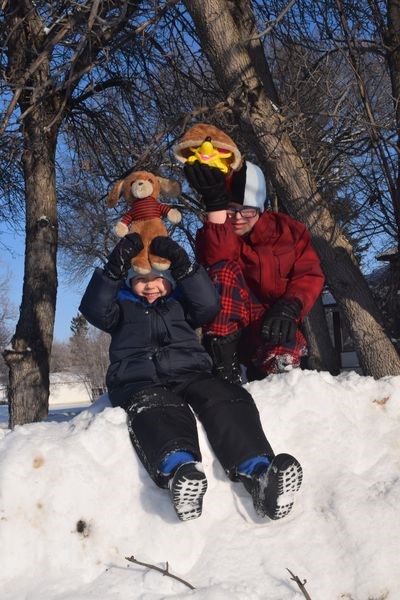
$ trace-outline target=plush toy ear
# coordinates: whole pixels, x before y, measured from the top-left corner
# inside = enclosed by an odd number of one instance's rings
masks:
[[[168,197],[178,197],[181,193],[181,187],[179,182],[175,180],[172,180],[160,177],[157,177],[160,185],[160,191],[161,195]]]
[[[124,181],[122,180],[118,180],[114,185],[110,192],[108,196],[108,205],[110,208],[114,207],[117,203],[121,194],[122,189]]]

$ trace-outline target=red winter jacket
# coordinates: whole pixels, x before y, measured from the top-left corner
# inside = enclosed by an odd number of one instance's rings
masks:
[[[324,278],[318,257],[311,244],[310,236],[305,226],[285,214],[266,211],[262,214],[250,233],[242,237],[235,233],[228,218],[224,224],[216,224],[208,222],[196,233],[196,252],[198,261],[207,267],[221,261],[233,260],[238,263],[250,288],[261,303],[271,306],[278,298],[298,298],[303,304],[301,319],[309,312],[323,288]]]

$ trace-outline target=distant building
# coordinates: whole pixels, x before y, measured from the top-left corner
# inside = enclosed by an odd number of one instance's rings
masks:
[[[91,384],[88,378],[82,375],[68,372],[50,373],[50,386],[49,407],[53,408],[61,406],[79,406],[83,404],[91,404],[92,400],[92,391]]]
[[[78,406],[90,405],[92,401],[92,391],[90,381],[84,376],[77,374],[66,372],[50,373],[50,385],[49,408],[73,407]],[[7,404],[7,385],[0,385],[0,404]]]
[[[338,306],[335,299],[328,290],[324,290],[322,294],[322,300],[325,312],[328,328],[334,348],[339,357],[341,370],[351,370],[361,373],[358,357],[354,347],[353,341],[344,323]]]

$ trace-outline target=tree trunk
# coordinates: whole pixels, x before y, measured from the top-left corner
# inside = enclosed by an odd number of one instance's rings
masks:
[[[55,175],[55,153],[59,126],[69,109],[68,104],[74,91],[83,78],[86,87],[88,74],[98,62],[98,55],[103,49],[109,55],[113,41],[126,26],[141,5],[140,1],[109,2],[80,2],[52,3],[52,27],[48,27],[49,15],[44,3],[26,0],[18,2],[2,2],[5,23],[4,46],[8,58],[6,80],[13,95],[0,126],[5,129],[18,103],[20,109],[24,144],[23,160],[26,198],[26,245],[23,295],[19,319],[11,346],[3,353],[10,372],[10,426],[39,420],[47,416],[49,389],[49,359],[52,345],[56,302],[57,278],[56,264],[57,238],[57,217]],[[108,76],[104,86],[121,85],[125,77],[109,78],[108,69],[104,69]],[[112,50],[119,47],[119,41]]]
[[[293,217],[307,225],[313,237],[313,241],[332,292],[342,311],[346,324],[350,331],[364,372],[375,377],[400,374],[400,358],[383,328],[378,310],[358,266],[349,243],[339,228],[317,190],[316,184],[284,130],[284,119],[268,98],[258,77],[227,5],[223,0],[186,0],[187,7],[194,21],[202,46],[214,70],[217,79],[227,95],[228,101],[237,119],[253,131],[255,146],[258,150],[260,161],[266,165],[277,192],[285,199],[285,203]]]
[[[395,188],[391,190],[391,194],[397,231],[397,249],[400,254],[400,154],[399,150],[400,136],[400,6],[398,0],[389,0],[387,4],[387,30],[383,32],[383,38],[385,42],[386,55],[391,81],[393,98],[396,118],[397,138],[397,170],[395,182]]]
[[[57,283],[56,259],[57,241],[57,224],[55,180],[55,153],[57,133],[53,129],[50,133],[45,133],[45,125],[51,117],[43,106],[33,112],[24,119],[24,146],[23,163],[25,179],[26,209],[26,229],[25,268],[22,300],[19,319],[10,347],[5,350],[4,357],[9,369],[9,396],[10,426],[42,420],[48,415],[49,379],[49,361],[53,337]]]
[[[251,5],[247,0],[228,0],[229,9],[237,26],[241,39],[249,54],[250,59],[257,75],[260,80],[268,98],[278,107],[282,106],[272,77],[262,44],[257,34],[257,29]],[[338,374],[340,370],[340,359],[332,344],[329,333],[325,314],[321,300],[318,300],[314,308],[309,315],[303,322],[303,330],[307,340],[308,348],[308,355],[306,360],[307,368],[318,370],[326,370],[333,374]],[[279,211],[279,203],[276,191],[266,169],[267,189],[272,211]],[[252,137],[252,131],[249,136]]]
[[[24,142],[23,163],[25,187],[26,236],[23,292],[19,318],[10,346],[5,349],[3,356],[9,368],[9,402],[10,426],[38,421],[46,417],[48,413],[49,381],[49,361],[52,343],[56,302],[57,276],[56,268],[57,224],[55,174],[55,156],[58,126],[49,127],[59,108],[56,94],[49,94],[40,102],[36,102],[49,78],[49,54],[43,51],[38,62],[38,49],[45,43],[46,34],[39,16],[30,3],[21,3],[7,11],[8,36],[7,40],[8,58],[8,75],[15,84],[15,98],[24,117],[21,124]],[[36,60],[36,69],[31,68]]]
[[[253,11],[252,10],[251,3],[246,0],[227,0],[227,4],[238,29],[242,41],[249,54],[250,59],[255,70],[269,98],[276,106],[280,106],[280,101],[267,60],[266,59],[263,46],[259,38]]]

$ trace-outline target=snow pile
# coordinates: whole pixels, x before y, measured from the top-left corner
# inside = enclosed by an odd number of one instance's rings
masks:
[[[328,374],[296,370],[247,385],[259,407],[264,428],[275,451],[293,453],[302,463],[305,477],[292,514],[276,523],[255,516],[250,497],[241,485],[229,482],[210,450],[199,426],[204,465],[209,482],[202,518],[184,523],[177,520],[166,491],[158,489],[149,479],[131,447],[123,410],[105,407],[105,398],[69,421],[39,423],[16,428],[12,433],[0,427],[0,573],[1,600],[114,600],[124,598],[155,600],[168,597],[228,600],[291,600],[304,597],[286,569],[306,581],[306,589],[313,600],[342,598],[362,600],[400,597],[400,582],[397,574],[398,560],[400,485],[400,376],[376,381],[350,372],[335,378]],[[192,592],[184,583],[125,560],[130,556],[164,569],[167,560],[171,572],[197,588]]]

